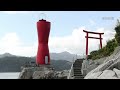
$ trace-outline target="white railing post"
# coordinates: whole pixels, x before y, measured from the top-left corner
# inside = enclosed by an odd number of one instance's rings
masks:
[[[73,65],[75,61],[73,56],[73,61],[71,67],[69,71],[69,74],[67,78],[70,79],[72,71],[73,71]]]

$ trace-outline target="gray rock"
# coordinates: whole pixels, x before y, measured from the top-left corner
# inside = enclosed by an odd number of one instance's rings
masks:
[[[51,69],[51,72],[50,70],[46,70],[44,71],[35,71],[33,74],[32,78],[35,79],[53,79],[54,77],[54,73]]]
[[[105,70],[102,72],[103,71],[96,72],[92,74],[87,77],[83,78],[86,79],[118,79],[116,76],[114,71],[110,70]]]
[[[92,60],[89,60],[89,65],[92,65],[96,63]]]
[[[84,60],[82,64],[82,67],[81,71],[84,76],[88,74],[91,70],[95,69],[98,65],[98,63],[91,60]]]
[[[69,75],[69,70],[64,70],[60,72],[54,71],[54,69],[49,65],[41,65],[38,67],[27,67],[22,69],[22,71],[19,76],[19,79],[67,79],[68,73]]]
[[[107,77],[97,78],[98,79],[119,79],[115,76],[111,77]]]
[[[83,60],[81,71],[83,75],[86,75],[87,74],[87,70],[89,66],[89,61],[87,60]]]
[[[104,60],[102,61],[105,61],[96,68],[90,71],[85,77],[85,78],[89,78],[87,77],[91,78],[89,77],[93,75],[91,74],[95,75],[93,74],[99,72],[103,72],[103,73],[102,77],[101,74],[99,78],[110,79],[117,79],[117,77],[113,74],[116,74],[112,71],[107,71],[109,70],[113,70],[113,68],[115,68],[120,69],[120,46],[118,47],[117,47],[112,55],[108,57],[104,58]],[[114,76],[109,76],[109,74],[112,75]]]
[[[112,69],[116,68],[120,70],[120,57],[115,60],[117,61],[113,61],[115,62],[111,64],[107,69],[114,70]]]
[[[116,75],[115,77],[115,72],[111,70],[104,70],[103,73],[96,79],[115,79],[116,78],[117,79]]]
[[[99,62],[95,62],[95,65],[100,65]]]
[[[98,72],[103,71],[110,66],[113,62],[112,61],[108,61],[100,65],[96,68],[89,72],[85,77],[88,77],[90,75],[91,77],[91,74]]]
[[[27,68],[23,68],[23,69],[19,76],[19,79],[31,79],[32,77],[33,71],[31,69]]]
[[[89,67],[89,61],[87,60],[83,60],[82,67],[82,69],[85,69]]]
[[[41,77],[41,79],[44,74],[45,78],[52,78],[50,77],[51,73],[53,73],[54,70],[51,66],[47,65],[40,65],[39,67],[35,66],[37,67],[27,67],[23,68],[19,76],[19,79],[31,79]],[[37,77],[37,75],[38,75],[38,76]],[[44,78],[44,77],[43,76],[43,78]]]
[[[57,79],[67,79],[69,72],[68,70],[64,70],[62,71],[56,72],[58,71],[56,71],[54,76],[56,80]]]
[[[97,72],[90,75],[84,78],[85,79],[96,79],[102,74],[101,70],[100,72]]]
[[[120,79],[120,70],[119,70],[115,68],[113,70],[116,74],[119,79]]]

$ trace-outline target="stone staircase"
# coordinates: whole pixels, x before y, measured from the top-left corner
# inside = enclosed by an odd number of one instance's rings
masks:
[[[82,65],[83,60],[79,59],[78,59],[74,62],[73,66],[74,78],[75,79],[84,79],[84,76],[83,76],[81,71]]]

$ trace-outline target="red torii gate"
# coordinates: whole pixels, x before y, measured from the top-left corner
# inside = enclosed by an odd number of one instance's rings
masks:
[[[83,32],[87,33],[86,34],[85,39],[86,37],[86,57],[88,57],[88,38],[99,39],[100,39],[100,46],[102,49],[102,39],[104,39],[100,36],[105,33],[92,32],[83,30]],[[92,37],[88,36],[89,33],[94,34],[99,34],[99,38],[97,37]]]

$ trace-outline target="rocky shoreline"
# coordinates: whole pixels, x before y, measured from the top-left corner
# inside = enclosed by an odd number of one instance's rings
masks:
[[[22,67],[22,70],[20,74],[18,79],[67,79],[67,78],[69,71],[67,70],[59,71],[55,71],[54,68],[49,65],[42,65],[38,66],[26,67]]]
[[[87,68],[85,68],[83,67],[83,71],[85,74],[85,70],[87,72],[85,78],[83,79],[120,79],[120,46],[116,48],[113,54],[108,57],[102,58],[98,60],[95,60],[93,64],[89,65],[91,64],[88,64]],[[94,67],[95,64],[99,64],[97,65],[99,66],[96,65],[96,67],[94,69],[90,68],[91,67],[89,66]],[[85,62],[83,66],[85,66],[86,64]]]

